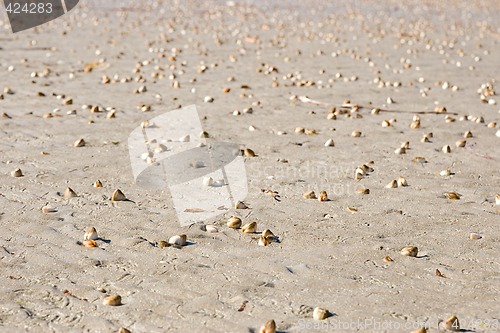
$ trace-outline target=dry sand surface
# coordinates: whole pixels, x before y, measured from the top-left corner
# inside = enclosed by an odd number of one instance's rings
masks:
[[[438,321],[456,315],[464,332],[500,332],[500,196],[500,137],[500,26],[500,1],[351,1],[343,4],[302,1],[264,2],[138,1],[129,5],[116,1],[103,4],[83,0],[71,13],[40,27],[12,34],[4,15],[0,39],[0,332],[118,332],[121,327],[133,332],[260,332],[261,324],[274,318],[278,332],[410,332],[423,325],[438,333]],[[233,142],[255,151],[256,157],[245,157],[249,194],[244,201],[251,209],[234,209],[208,223],[216,226],[218,233],[208,233],[200,223],[183,228],[178,222],[168,189],[151,191],[135,184],[129,157],[128,136],[143,121],[188,104],[197,104],[203,127],[213,140]],[[257,223],[257,233],[246,234],[225,225],[232,214]],[[189,244],[180,248],[159,246],[176,234],[186,234]],[[94,226],[99,234],[95,248],[82,247],[84,232]],[[268,228],[278,237],[266,247],[258,245],[259,233]],[[329,202],[303,198],[307,191],[328,192]],[[322,321],[312,318],[314,307],[326,308],[331,315]],[[102,304],[108,295],[121,295],[121,307]],[[121,189],[130,201],[110,202],[114,189]],[[403,176],[409,185],[386,189],[385,185]],[[400,255],[406,245],[418,247],[417,257]],[[72,187],[78,197],[63,198],[66,187]],[[356,175],[356,169],[365,165],[373,171]],[[261,190],[278,191],[281,202]],[[87,143],[81,148],[72,145],[81,138]],[[43,206],[52,206],[56,212],[42,212]],[[10,174],[20,167],[23,177]],[[99,106],[94,113],[83,105]],[[366,187],[370,194],[356,193]],[[92,186],[99,179],[104,187]],[[408,140],[408,149],[398,149]],[[449,144],[451,153],[441,151]]]

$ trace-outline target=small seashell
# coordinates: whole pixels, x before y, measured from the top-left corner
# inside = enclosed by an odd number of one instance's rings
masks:
[[[272,232],[271,230],[267,229],[266,229],[262,232],[262,236],[266,238],[274,238],[275,236]]]
[[[227,226],[230,228],[236,229],[240,228],[242,224],[242,220],[238,217],[237,216],[233,216],[228,219]]]
[[[443,145],[442,152],[447,153],[451,153],[451,147],[449,145],[445,145],[444,147]]]
[[[454,315],[446,319],[445,323],[444,321],[444,326],[446,330],[455,331],[460,331],[460,324],[458,318]]]
[[[329,314],[328,310],[324,309],[325,308],[316,307],[313,311],[313,318],[316,320],[323,320],[329,317],[330,314]]]
[[[121,298],[121,296],[119,295],[114,295],[106,297],[103,300],[103,305],[114,306],[118,306],[122,305]]]
[[[446,169],[441,171],[440,170],[440,175],[444,177],[446,176],[450,176],[451,175],[451,171],[450,169]]]
[[[162,248],[169,247],[170,247],[170,244],[166,241],[162,240],[158,242],[158,247]]]
[[[386,262],[393,262],[394,261],[391,257],[387,256],[386,256],[382,259]]]
[[[361,137],[362,133],[363,132],[357,131],[353,131],[351,134],[352,137]]]
[[[495,199],[495,203],[496,205],[500,205],[500,194],[496,194]]]
[[[73,99],[69,98],[63,101],[64,106],[65,105],[72,105],[73,103]]]
[[[53,213],[57,212],[57,209],[54,208],[48,205],[45,206],[41,208],[42,213]]]
[[[305,133],[305,129],[301,127],[297,127],[295,130],[295,133],[300,134]]]
[[[358,209],[351,207],[347,207],[346,210],[352,213],[354,213],[358,212]]]
[[[328,196],[326,191],[321,191],[319,195],[318,200],[321,202],[328,201]]]
[[[99,188],[103,187],[103,185],[101,181],[100,180],[96,180],[93,185],[94,187]]]
[[[408,184],[405,178],[403,177],[399,177],[397,181],[398,186],[404,187],[408,186]]]
[[[333,139],[328,139],[324,144],[325,147],[331,147],[335,146]]]
[[[441,107],[437,107],[433,110],[437,113],[446,113],[447,111],[446,107],[440,106]]]
[[[274,320],[268,320],[262,325],[258,333],[276,333],[276,324]]]
[[[461,195],[455,192],[445,192],[444,195],[447,199],[452,200],[460,200]]]
[[[315,135],[319,133],[314,129],[305,129],[305,134],[308,135]]]
[[[488,123],[487,127],[490,128],[495,128],[497,124],[496,122],[491,122],[489,123]]]
[[[244,156],[249,157],[255,157],[256,155],[254,151],[252,149],[246,148],[243,152]]]
[[[113,201],[126,201],[127,199],[123,192],[119,189],[116,189],[113,193],[111,199]]]
[[[371,110],[371,114],[376,115],[378,115],[379,114],[381,110],[378,108],[374,108]]]
[[[388,103],[386,104],[391,104],[395,103],[393,99],[390,97],[388,97],[386,101]]]
[[[257,229],[257,223],[255,222],[248,222],[248,223],[244,225],[241,227],[241,231],[244,233],[255,233]]]
[[[446,277],[441,273],[442,272],[438,269],[435,270],[435,275],[439,277],[444,277],[442,278]]]
[[[131,331],[123,327],[120,327],[118,331],[118,333],[132,333]]]
[[[391,125],[391,123],[389,121],[385,120],[384,120],[381,125],[383,126],[381,127],[390,127]]]
[[[362,179],[363,179],[363,173],[357,172],[356,170],[354,179],[358,181]]]
[[[408,149],[409,149],[410,142],[408,141],[406,141],[401,144],[401,148],[403,148],[407,150]]]
[[[392,181],[384,187],[389,188],[396,188],[398,187],[398,183],[397,180],[392,180]]]
[[[422,143],[427,143],[432,142],[428,139],[430,138],[426,135],[424,135],[421,140]]]
[[[408,246],[404,248],[400,251],[401,254],[405,256],[416,257],[418,253],[418,248],[414,246]]]
[[[395,154],[406,154],[406,148],[402,147],[399,148],[394,151]]]
[[[155,153],[161,153],[167,151],[168,151],[168,147],[163,144],[158,144],[156,148],[154,150]]]
[[[185,246],[187,242],[187,235],[183,234],[179,235],[171,236],[168,242],[170,245]]]
[[[411,129],[415,129],[420,128],[421,122],[420,124],[420,120],[415,121],[411,122],[410,127]]]
[[[370,193],[370,190],[366,188],[364,188],[356,190],[356,193],[360,195],[365,195]]]
[[[314,191],[309,191],[303,194],[303,198],[308,199],[316,199],[316,195]]]
[[[76,147],[84,147],[86,144],[85,140],[82,138],[74,142],[73,146]]]
[[[210,103],[214,102],[214,98],[210,96],[205,96],[204,101],[206,103]]]
[[[85,239],[82,243],[83,246],[88,248],[92,248],[97,247],[97,243],[93,240],[87,239],[86,241]]]
[[[420,156],[417,156],[413,158],[412,161],[416,163],[423,163],[427,162],[425,158]]]
[[[235,205],[235,209],[249,209],[249,208],[245,203],[241,201],[237,201]]]
[[[98,239],[98,235],[96,230],[95,227],[91,227],[90,229],[85,232],[84,236],[84,240],[96,240]]]
[[[116,111],[114,110],[112,110],[108,112],[106,116],[107,119],[111,119],[116,118]]]
[[[218,230],[215,226],[211,225],[206,225],[205,228],[206,232],[211,233],[217,233],[218,231]]]
[[[69,187],[68,186],[63,194],[63,197],[67,199],[69,198],[76,197],[78,196],[74,190]]]
[[[470,233],[469,237],[471,241],[472,240],[478,240],[482,238],[482,236],[480,234],[476,233]]]
[[[266,246],[270,244],[271,242],[272,244],[272,238],[267,238],[262,235],[259,238],[258,245],[261,246]]]
[[[213,177],[204,177],[203,181],[203,185],[208,187],[212,186],[214,182],[212,178]]]
[[[497,136],[495,137],[499,137],[500,139],[500,129],[498,130],[497,131],[495,135]]]
[[[183,136],[180,138],[179,139],[180,142],[190,142],[190,135],[186,135],[184,136]]]
[[[466,140],[459,140],[455,142],[456,146],[457,147],[461,148],[465,147],[466,143]]]
[[[17,168],[11,172],[11,176],[14,177],[22,177],[24,176],[22,170],[19,168]]]
[[[464,138],[469,138],[473,137],[473,135],[471,131],[468,131],[464,133]]]

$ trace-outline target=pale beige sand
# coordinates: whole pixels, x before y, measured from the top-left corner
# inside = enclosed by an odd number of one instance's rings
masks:
[[[500,320],[499,206],[494,205],[495,194],[500,192],[500,139],[487,124],[500,121],[500,106],[482,103],[476,90],[489,81],[499,91],[500,43],[498,1],[466,2],[447,1],[439,6],[429,1],[398,8],[401,2],[356,2],[352,5],[321,7],[319,2],[280,6],[183,3],[165,4],[164,14],[145,5],[136,10],[104,11],[82,4],[69,15],[45,26],[13,35],[5,28],[0,34],[0,88],[9,87],[15,92],[0,101],[0,114],[7,113],[12,119],[0,118],[0,332],[117,332],[120,326],[136,332],[254,332],[268,319],[274,319],[280,332],[336,331],[409,332],[412,325],[425,323],[437,333],[437,321],[456,313],[464,329],[493,332],[494,320]],[[127,137],[141,122],[180,106],[197,104],[204,128],[215,140],[235,142],[255,150],[258,156],[246,160],[251,216],[243,220],[256,220],[259,231],[269,227],[282,242],[259,248],[255,238],[227,228],[223,220],[217,223],[220,233],[208,235],[196,225],[185,229],[178,224],[168,192],[144,190],[134,184],[128,153]],[[347,100],[365,107],[357,111],[362,118],[325,119],[329,110]],[[154,247],[154,243],[184,232],[194,244],[180,249]],[[76,245],[90,226],[95,226],[103,240],[95,250]],[[443,105],[457,122],[445,123],[445,114],[420,114],[421,129],[409,129],[414,112],[432,111]],[[102,75],[121,77],[143,75],[147,82],[101,84]],[[80,108],[85,104],[117,108],[116,120]],[[355,167],[373,160],[375,171],[359,182],[353,180]],[[322,322],[314,321],[308,307],[323,307],[336,314]],[[117,187],[136,203],[125,202],[113,207],[108,198]],[[332,202],[302,199],[303,192],[327,190]],[[121,294],[124,305],[116,308],[101,305],[106,294]],[[409,244],[419,247],[419,258],[403,257],[398,251]],[[385,189],[386,183],[405,175],[410,187]],[[294,94],[330,104],[326,106],[289,101]],[[286,74],[316,82],[314,86],[294,86]],[[467,129],[473,133],[466,148],[454,147]],[[70,185],[80,196],[67,201],[59,196]],[[171,48],[179,48],[176,71],[169,69]],[[263,187],[278,191],[283,201],[277,202],[260,191]],[[446,191],[460,192],[462,200],[453,201],[440,197]],[[463,115],[484,116],[485,123],[458,120]],[[294,134],[296,126],[317,130],[318,135]],[[90,73],[82,72],[86,63],[106,59]],[[402,86],[378,88],[377,77],[386,82],[400,82]],[[411,148],[404,156],[393,153],[406,140]],[[168,76],[175,71],[182,88],[173,89]],[[52,93],[73,97],[73,105],[64,105]],[[39,209],[49,202],[59,212],[45,215]],[[254,113],[233,117],[232,112],[253,106]],[[161,66],[165,79],[152,79],[156,66]],[[49,67],[49,76],[30,78],[31,72],[40,72]],[[423,133],[433,132],[432,143],[420,143]],[[149,60],[138,75],[132,72],[137,63]],[[141,104],[152,104],[152,111],[143,113],[136,108]],[[20,167],[25,177],[13,178],[9,172]],[[455,175],[443,178],[438,172],[449,167]],[[382,120],[397,119],[391,128],[382,128]],[[71,147],[78,138],[86,139],[86,147]],[[60,117],[41,118],[56,107]],[[424,156],[429,163],[412,163],[414,156]],[[354,192],[363,186],[371,193],[362,197]],[[391,111],[372,116],[373,106]],[[209,69],[203,74],[196,73],[202,61]],[[483,238],[472,242],[469,233],[478,232]],[[361,139],[349,136],[354,129],[363,132]],[[451,155],[440,152],[445,144],[452,146]],[[328,138],[333,138],[336,147],[323,147]],[[370,326],[370,319],[393,328]],[[103,182],[104,189],[91,186],[97,178]],[[215,97],[214,103],[203,103],[206,94]],[[270,65],[280,72],[263,74]],[[143,84],[148,92],[132,94]],[[158,48],[164,48],[165,58],[159,58]],[[358,213],[346,212],[346,207],[358,208]],[[383,262],[385,255],[394,259],[394,263]],[[438,268],[446,278],[434,275]],[[388,96],[397,103],[387,105]],[[402,66],[407,58],[412,67]],[[449,90],[440,86],[449,81]]]

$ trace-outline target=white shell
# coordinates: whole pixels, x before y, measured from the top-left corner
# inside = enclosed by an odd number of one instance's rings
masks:
[[[190,135],[186,135],[184,136],[183,136],[180,138],[179,139],[180,142],[190,142]]]
[[[41,211],[44,213],[52,213],[57,212],[57,209],[54,208],[48,205],[43,207],[42,207]]]
[[[402,186],[403,187],[408,186],[408,184],[405,178],[403,177],[399,177],[397,181],[398,186]]]
[[[393,152],[396,154],[406,154],[406,149],[405,147],[401,147],[397,149]]]
[[[214,182],[212,178],[210,177],[204,177],[203,181],[203,185],[208,187],[213,185]]]
[[[446,169],[441,171],[440,170],[440,175],[444,177],[446,176],[450,176],[451,175],[451,171],[450,169]]]
[[[168,243],[172,245],[182,246],[186,245],[187,238],[186,235],[176,235],[171,237],[170,238],[168,242]]]
[[[476,233],[471,233],[469,237],[472,240],[478,240],[482,238],[482,236],[480,234]]]
[[[398,186],[398,182],[396,180],[392,180],[392,181],[384,187],[389,188],[397,188]]]
[[[323,308],[317,307],[313,309],[313,318],[316,320],[322,320],[327,318],[329,314],[328,312],[329,311]]]
[[[218,231],[218,230],[215,226],[211,225],[206,225],[206,232],[211,233],[217,233]]]
[[[96,229],[93,227],[86,231],[84,235],[84,240],[96,240],[98,239],[98,235]]]
[[[324,146],[326,147],[330,147],[334,146],[334,142],[333,139],[329,139],[325,142]]]

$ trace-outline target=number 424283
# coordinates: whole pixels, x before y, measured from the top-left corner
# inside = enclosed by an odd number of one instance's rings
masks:
[[[52,13],[52,3],[25,3],[24,4],[18,3],[9,3],[6,8],[7,13],[19,14],[23,13],[24,14],[48,14]]]

